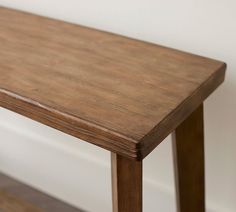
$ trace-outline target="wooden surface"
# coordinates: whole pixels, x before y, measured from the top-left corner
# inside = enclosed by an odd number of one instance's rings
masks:
[[[204,180],[204,135],[203,112],[203,105],[201,105],[179,126],[178,126],[173,135],[173,141],[174,143],[173,148],[175,169],[177,192],[177,200],[178,212],[205,212],[205,203]]]
[[[224,80],[225,63],[148,43],[84,27],[4,8],[0,8],[0,106],[7,108],[35,120],[109,150],[134,159],[142,159],[148,154],[194,110]]]
[[[0,173],[0,211],[3,212],[53,212],[51,211],[60,212],[82,212],[82,210],[77,209],[62,202],[45,194],[27,186]]]
[[[112,186],[113,212],[142,212],[142,161],[134,161],[118,155],[114,153],[111,153],[112,176]]]
[[[3,191],[0,190],[0,211],[3,212],[41,212],[43,211],[39,208],[32,205],[28,203],[23,202],[25,201],[20,200],[14,196],[8,194],[7,192]]]

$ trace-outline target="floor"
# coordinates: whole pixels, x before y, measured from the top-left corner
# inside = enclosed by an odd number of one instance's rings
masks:
[[[84,212],[71,206],[45,194],[15,180],[5,175],[0,173],[0,212],[49,212],[53,211],[58,212]]]

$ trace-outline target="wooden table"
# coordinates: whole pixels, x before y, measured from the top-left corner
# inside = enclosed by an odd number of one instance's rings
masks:
[[[6,108],[105,149],[111,151],[113,200],[113,212],[142,212],[142,160],[158,146],[166,136],[173,132],[174,155],[175,159],[178,211],[185,212],[204,212],[204,152],[203,119],[203,101],[223,82],[226,68],[225,63],[157,45],[93,29],[4,8],[0,8],[0,105]]]

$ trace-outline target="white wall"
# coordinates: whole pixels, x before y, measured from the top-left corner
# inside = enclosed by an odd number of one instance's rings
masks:
[[[206,152],[206,172],[207,206],[209,212],[236,212],[236,168],[235,164],[236,160],[236,100],[235,96],[236,86],[236,2],[232,0],[181,0],[177,1],[165,0],[88,0],[84,1],[80,0],[46,0],[0,0],[1,5],[28,11],[89,26],[172,47],[222,60],[228,62],[228,70],[225,84],[221,87],[205,102]],[[6,173],[58,197],[72,204],[94,212],[111,212],[109,153],[84,142],[0,108],[0,169]],[[144,161],[144,173],[145,177],[144,192],[144,212],[158,211],[167,212],[175,211],[174,201],[173,176],[170,138],[168,138]]]

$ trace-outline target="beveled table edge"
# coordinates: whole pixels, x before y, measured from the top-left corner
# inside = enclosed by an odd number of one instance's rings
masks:
[[[96,124],[58,110],[36,101],[20,95],[6,89],[0,88],[0,106],[46,125],[83,140],[101,147],[110,151],[118,153],[131,158],[136,158],[138,154],[137,145],[138,141],[121,134],[112,130],[105,128]]]
[[[112,130],[103,127],[75,116],[65,113],[36,101],[22,96],[10,91],[0,88],[0,106],[15,112],[46,125],[83,140],[96,145],[113,152],[135,160],[142,160],[158,145],[185,119],[224,81],[226,67],[226,63],[222,63],[218,70],[211,75],[202,85],[189,96],[177,107],[147,134],[139,141],[133,139]]]
[[[203,103],[206,98],[218,87],[222,84],[225,78],[225,73],[227,65],[222,61],[220,67],[197,89],[183,101],[169,114],[147,134],[143,137],[139,143],[139,146],[141,158],[144,158],[158,145],[182,123],[199,105]]]

